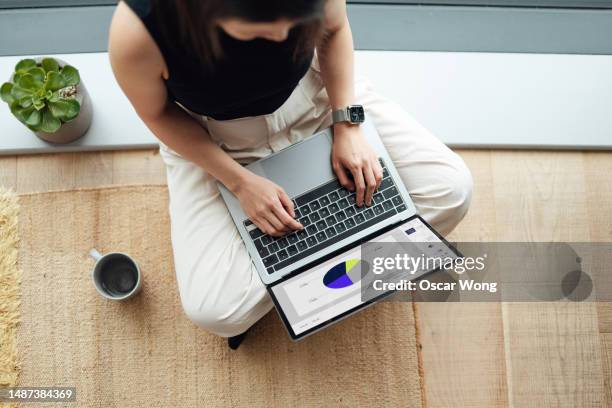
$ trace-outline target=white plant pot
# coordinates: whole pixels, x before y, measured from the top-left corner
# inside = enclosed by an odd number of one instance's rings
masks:
[[[80,110],[78,115],[70,121],[63,123],[59,129],[54,133],[50,133],[39,131],[35,133],[39,138],[48,142],[63,144],[69,143],[85,135],[91,124],[93,111],[92,106],[91,99],[83,83],[81,81],[77,86],[77,92],[75,97],[80,104]]]

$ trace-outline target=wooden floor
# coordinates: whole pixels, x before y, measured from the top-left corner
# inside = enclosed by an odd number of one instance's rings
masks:
[[[539,303],[520,304],[478,303],[419,304],[419,315],[428,403],[428,407],[598,407],[612,405],[612,305],[589,303],[565,304]],[[465,151],[459,151],[472,171],[475,181],[475,192],[470,212],[458,229],[453,232],[451,239],[469,241],[612,241],[612,153],[501,151]],[[0,157],[0,183],[21,192],[44,191],[107,185],[138,184],[165,184],[165,169],[157,150],[102,152]]]

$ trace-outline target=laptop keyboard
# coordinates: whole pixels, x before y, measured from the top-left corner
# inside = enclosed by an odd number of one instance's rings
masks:
[[[273,237],[262,232],[248,219],[244,223],[262,259],[268,273],[280,270],[295,262],[348,237],[398,213],[405,210],[406,206],[386,168],[384,161],[380,160],[383,170],[383,177],[379,189],[374,193],[371,207],[357,207],[355,193],[343,188],[336,179],[331,181],[293,199],[296,218],[305,228],[281,237]]]

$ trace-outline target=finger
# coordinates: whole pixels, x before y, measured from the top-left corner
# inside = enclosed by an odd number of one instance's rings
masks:
[[[278,219],[278,218],[274,213],[272,209],[271,210],[265,217],[268,222],[274,227],[276,233],[278,233],[282,235],[290,230]]]
[[[279,205],[273,209],[274,213],[279,220],[287,227],[293,230],[303,229],[303,227],[300,223],[290,216],[282,205]]]
[[[294,205],[293,202],[285,192],[285,191],[281,189],[278,196],[280,201],[282,205],[292,218],[296,218],[295,217]]]
[[[355,184],[356,198],[356,203],[360,208],[364,202],[365,184],[362,167],[358,166],[352,170],[353,179]]]
[[[376,189],[374,190],[378,190],[382,181],[383,175],[382,167],[380,163],[376,157],[375,156],[373,163],[374,176],[376,180]]]
[[[363,169],[363,173],[365,180],[366,184],[365,201],[368,206],[372,205],[372,197],[376,187],[376,180],[374,176],[374,173],[369,163]]]
[[[354,191],[355,187],[353,181],[349,178],[347,173],[346,170],[343,165],[337,162],[334,162],[336,163],[332,166],[336,174],[341,185],[345,188],[351,191]]]
[[[251,221],[263,232],[268,235],[272,235],[275,231],[271,224],[266,220],[262,218],[258,218]]]

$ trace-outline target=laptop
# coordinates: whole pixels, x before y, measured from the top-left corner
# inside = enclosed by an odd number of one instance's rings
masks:
[[[463,256],[422,219],[417,214],[398,225],[390,225],[336,252],[323,257],[311,265],[307,265],[284,277],[267,287],[277,311],[290,337],[297,341],[332,325],[390,296],[400,290],[409,295],[399,300],[420,300],[431,298],[428,285],[420,286],[419,283],[432,284],[420,279],[431,273],[440,269],[435,263],[422,262],[413,269],[408,271],[403,269],[383,269],[385,274],[377,274],[376,268],[382,269],[382,265],[376,262],[376,258],[387,260],[393,259],[396,255],[408,255],[415,259],[443,260],[447,262]],[[413,281],[414,288],[399,287],[403,281]],[[445,275],[438,275],[431,278],[432,283]]]
[[[370,207],[356,207],[354,193],[342,187],[334,173],[330,161],[333,139],[332,127],[325,129],[301,141],[246,166],[251,172],[267,178],[282,187],[293,201],[296,218],[304,226],[303,230],[293,232],[281,237],[273,237],[265,234],[252,223],[244,212],[238,199],[222,184],[218,183],[222,197],[252,259],[260,277],[275,301],[277,309],[290,333],[292,339],[297,340],[367,306],[374,302],[345,303],[346,308],[331,307],[323,320],[305,330],[292,331],[292,325],[278,297],[279,288],[284,287],[290,279],[300,274],[311,272],[334,256],[339,256],[359,248],[364,241],[376,239],[408,222],[417,220],[419,230],[423,229],[442,239],[425,221],[416,214],[416,209],[376,130],[371,121],[367,120],[361,124],[364,136],[378,155],[383,171],[383,178]]]

